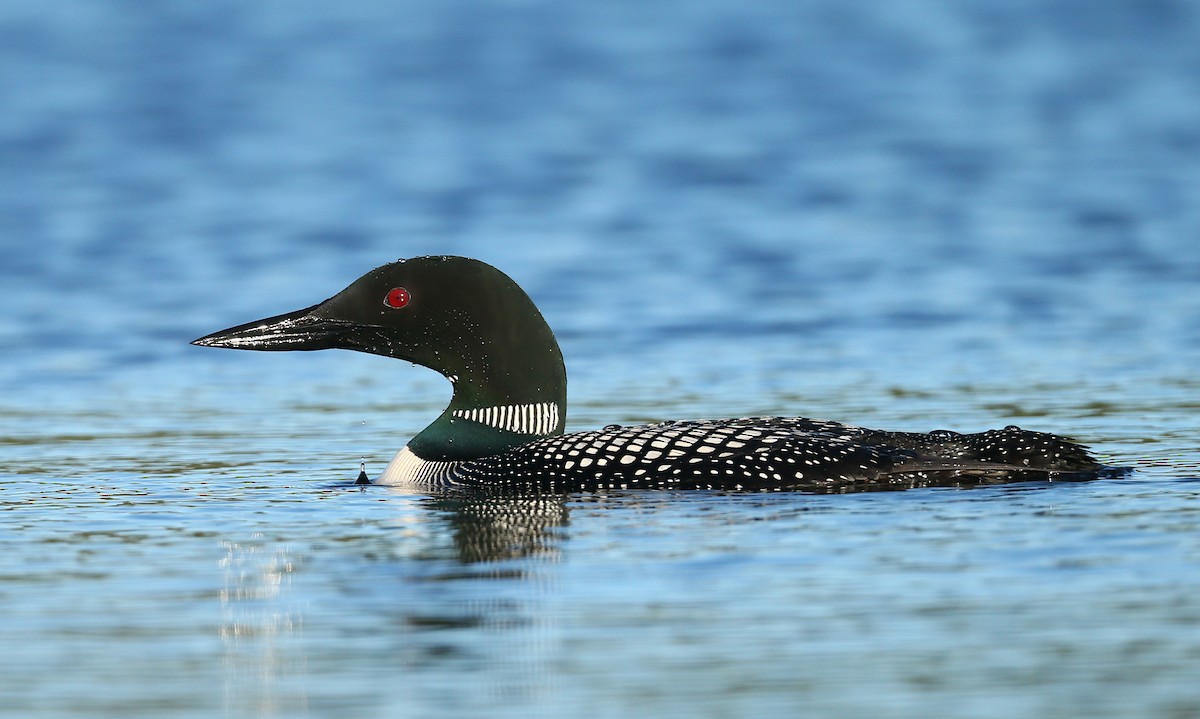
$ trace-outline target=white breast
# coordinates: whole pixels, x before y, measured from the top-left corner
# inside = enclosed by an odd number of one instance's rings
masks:
[[[453,479],[454,469],[461,462],[453,461],[432,461],[421,459],[405,446],[391,460],[380,477],[373,484],[419,489],[442,488],[456,484]]]

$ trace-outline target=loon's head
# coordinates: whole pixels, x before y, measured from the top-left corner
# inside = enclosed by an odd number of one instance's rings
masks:
[[[371,270],[333,297],[312,307],[243,324],[193,340],[192,345],[267,351],[349,349],[407,360],[440,372],[454,383],[454,398],[444,415],[413,441],[424,448],[427,459],[479,456],[530,440],[528,436],[502,430],[454,427],[454,414],[497,407],[553,403],[557,408],[554,427],[540,427],[538,434],[561,434],[565,412],[566,377],[561,352],[550,329],[529,297],[511,278],[486,263],[464,257],[436,256],[402,260]]]

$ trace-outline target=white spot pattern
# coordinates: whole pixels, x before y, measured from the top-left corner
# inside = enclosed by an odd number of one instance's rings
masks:
[[[1102,470],[1082,446],[1056,436],[1012,428],[971,434],[884,432],[819,420],[766,417],[605,428],[601,430],[542,437],[491,456],[453,462],[432,462],[419,459],[406,448],[390,464],[379,482],[432,489],[457,487],[505,493],[601,491],[614,488],[641,489],[712,489],[742,491],[794,490],[828,492],[938,485],[979,484],[1095,474]]]

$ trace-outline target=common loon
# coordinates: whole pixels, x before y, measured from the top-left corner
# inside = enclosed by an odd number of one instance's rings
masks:
[[[312,307],[236,326],[195,340],[195,345],[254,350],[292,350],[349,349],[403,359],[438,371],[453,383],[453,398],[444,412],[394,456],[376,483],[424,490],[477,489],[510,492],[563,492],[645,488],[686,489],[839,491],[1054,478],[1088,478],[1104,470],[1082,446],[1062,437],[1010,427],[970,435],[940,429],[929,433],[877,431],[830,421],[787,417],[760,417],[621,426],[564,434],[567,384],[563,359],[554,335],[531,299],[510,277],[486,263],[465,257],[435,256],[396,261],[370,271],[335,296]]]

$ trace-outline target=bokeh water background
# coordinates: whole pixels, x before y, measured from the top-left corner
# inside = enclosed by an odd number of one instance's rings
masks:
[[[1200,4],[1180,1],[756,2],[267,2],[145,3],[13,0],[0,10],[0,714],[25,717],[406,717],[481,716],[1200,717],[1200,377]],[[429,253],[473,255],[503,268],[528,290],[558,334],[571,375],[569,426],[756,414],[803,414],[892,429],[974,431],[1010,423],[1077,436],[1110,462],[1138,468],[1127,480],[835,496],[648,493],[470,504],[350,486],[362,458],[371,474],[445,406],[450,388],[431,371],[352,352],[250,354],[189,347],[189,339],[232,324],[316,303],[383,261]]]

